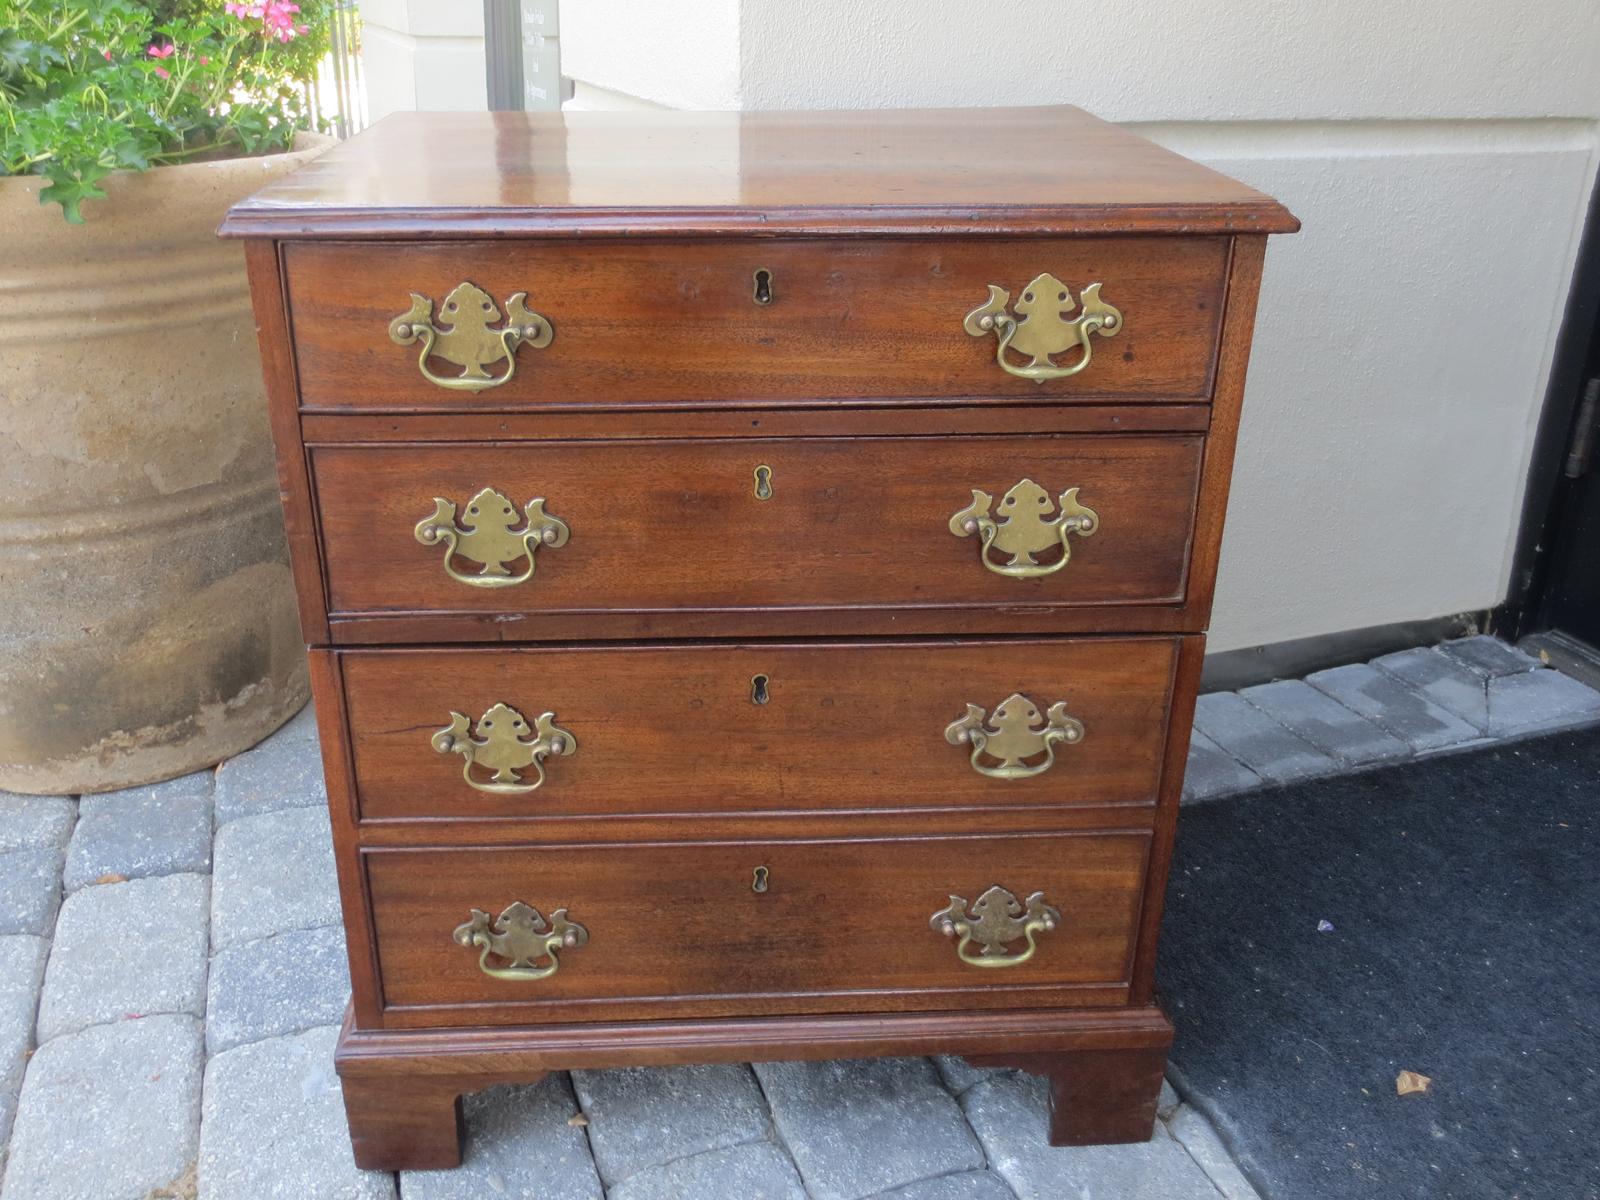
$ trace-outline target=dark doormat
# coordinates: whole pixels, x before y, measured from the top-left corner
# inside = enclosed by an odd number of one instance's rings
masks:
[[[1164,999],[1179,1032],[1173,1062],[1179,1088],[1211,1117],[1257,1187],[1272,1200],[1445,1197],[1600,1198],[1600,730],[1586,730],[1186,808],[1181,815],[1159,968]],[[1427,1092],[1397,1096],[1396,1077],[1404,1069],[1432,1078]]]

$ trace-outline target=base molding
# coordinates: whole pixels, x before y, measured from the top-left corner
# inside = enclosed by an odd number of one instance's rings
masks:
[[[955,1054],[981,1065],[1013,1066],[1051,1079],[1053,1145],[1140,1141],[1151,1137],[1160,1082],[1174,1027],[1158,1007],[1151,1008],[766,1017],[672,1022],[642,1022],[531,1028],[461,1028],[425,1030],[356,1030],[348,1012],[335,1052],[357,1164],[368,1169],[437,1169],[460,1164],[460,1095],[499,1084],[535,1082],[551,1071],[636,1066]]]

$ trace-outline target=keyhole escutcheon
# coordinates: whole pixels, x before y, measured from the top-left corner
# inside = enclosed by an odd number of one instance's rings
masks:
[[[769,269],[761,268],[756,270],[753,275],[753,301],[759,305],[769,305],[773,302],[772,273]]]
[[[758,705],[767,705],[769,698],[769,677],[765,674],[755,674],[751,680],[751,702]]]
[[[759,500],[765,501],[770,499],[772,495],[772,468],[768,465],[763,464],[755,467],[753,472],[754,484],[754,495]]]
[[[769,882],[769,868],[763,864],[754,868],[752,887],[753,892],[760,894],[768,892]]]

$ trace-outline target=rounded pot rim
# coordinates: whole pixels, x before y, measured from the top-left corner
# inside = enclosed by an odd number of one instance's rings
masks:
[[[333,135],[315,131],[298,130],[291,148],[266,154],[241,155],[191,162],[158,165],[143,171],[116,171],[105,177],[105,182],[119,189],[137,185],[137,181],[147,179],[175,182],[181,181],[186,175],[213,176],[231,171],[250,172],[253,164],[273,164],[297,157],[312,157],[334,145],[337,140]],[[48,184],[46,177],[36,174],[0,175],[0,196],[7,192],[34,195]],[[90,199],[89,222],[94,220],[94,209],[106,205],[112,198],[108,192],[107,199]]]

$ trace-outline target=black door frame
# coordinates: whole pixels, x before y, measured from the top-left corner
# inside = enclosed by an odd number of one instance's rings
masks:
[[[1598,180],[1590,202],[1575,266],[1573,280],[1553,358],[1548,388],[1535,436],[1507,599],[1489,614],[1489,630],[1513,641],[1546,629],[1541,610],[1550,581],[1551,558],[1571,492],[1579,481],[1566,478],[1564,467],[1574,436],[1585,382],[1600,369],[1600,184]]]

